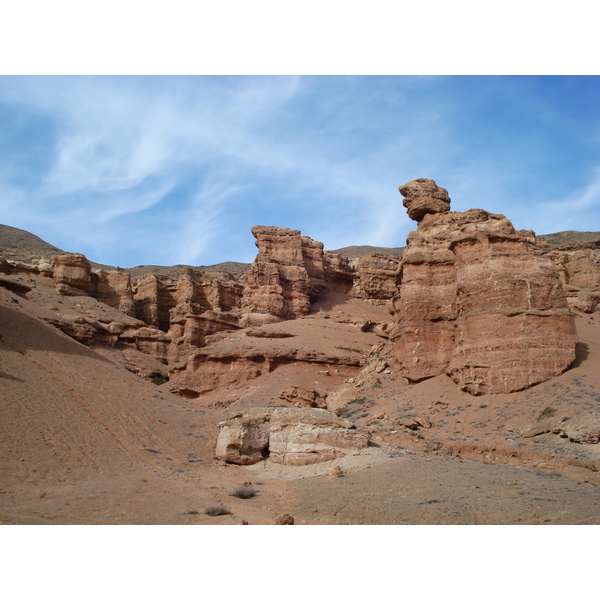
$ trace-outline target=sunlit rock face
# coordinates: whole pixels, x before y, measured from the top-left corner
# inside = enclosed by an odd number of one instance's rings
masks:
[[[90,281],[91,267],[90,263],[84,255],[79,253],[67,254],[55,255],[51,257],[53,268],[53,276],[56,288],[61,294],[70,296],[83,295],[88,295],[90,290]]]
[[[244,323],[250,325],[258,325],[308,314],[311,300],[316,298],[325,287],[325,274],[323,262],[323,244],[301,234],[298,230],[266,226],[254,226],[252,230],[259,252],[254,262],[249,268],[244,278],[244,290],[242,302],[242,310],[244,314]]]
[[[351,421],[336,416],[327,410],[312,408],[268,408],[252,408],[221,423],[215,451],[216,457],[225,461],[243,465],[254,464],[266,458],[273,462],[293,466],[303,466],[332,460],[342,457],[351,452],[359,451],[367,447],[370,437],[367,431],[357,428]]]
[[[570,312],[562,285],[553,260],[529,252],[527,232],[516,231],[506,217],[477,209],[464,212],[427,212],[421,215],[417,231],[410,233],[397,273],[398,292],[393,301],[395,324],[391,334],[396,360],[403,375],[412,382],[446,373],[464,390],[474,394],[505,393],[523,389],[551,378],[566,370],[574,359],[577,339],[573,317]],[[423,190],[430,190],[430,197],[437,201],[434,181],[417,180],[399,188],[416,199],[423,198]],[[415,206],[409,203],[409,215]]]
[[[438,186],[435,181],[422,178],[411,181],[399,187],[399,191],[404,197],[403,204],[410,218],[420,222],[426,214],[436,214],[450,211],[450,199],[447,190]]]

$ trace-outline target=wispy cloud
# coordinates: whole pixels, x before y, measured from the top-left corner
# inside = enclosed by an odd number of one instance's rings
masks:
[[[600,165],[595,171],[593,178],[586,186],[575,189],[561,198],[539,203],[532,212],[531,219],[537,223],[536,233],[550,233],[568,230],[589,231],[600,231]]]
[[[593,120],[589,109],[568,110],[563,96],[550,93],[564,83],[525,78],[345,77],[29,77],[0,79],[0,117],[10,114],[12,137],[4,141],[16,149],[0,168],[0,201],[5,223],[26,229],[65,249],[82,251],[95,261],[130,266],[137,264],[213,263],[228,260],[252,261],[255,251],[250,229],[255,223],[297,228],[331,248],[354,244],[401,246],[413,225],[403,210],[397,186],[416,177],[430,177],[449,190],[455,211],[477,206],[506,214],[520,227],[587,222],[580,216],[587,211],[597,211],[600,176],[590,179],[590,163],[598,152],[598,140],[585,139],[580,128]],[[579,185],[565,184],[567,177]]]

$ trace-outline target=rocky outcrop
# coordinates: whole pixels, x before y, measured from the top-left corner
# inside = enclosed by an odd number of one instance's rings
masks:
[[[396,273],[399,263],[399,259],[381,254],[373,253],[358,259],[355,269],[355,277],[350,294],[356,297],[370,302],[374,304],[386,304],[397,293],[396,278]]]
[[[432,180],[422,178],[411,181],[399,187],[399,191],[404,197],[403,204],[406,209],[410,218],[420,222],[426,214],[436,214],[450,211],[450,199],[447,190],[440,187]]]
[[[137,318],[168,334],[169,347],[165,355],[171,370],[181,370],[190,356],[197,349],[206,346],[208,337],[219,332],[238,329],[239,316],[238,312],[242,294],[242,285],[235,281],[233,276],[225,272],[205,273],[190,267],[183,267],[175,276],[145,275],[136,280],[134,286],[135,311]]]
[[[552,432],[573,442],[584,444],[598,444],[600,441],[600,417],[596,414],[581,414],[572,419],[564,420],[558,425],[552,428]]]
[[[83,254],[60,254],[51,257],[53,268],[53,276],[56,288],[61,294],[71,296],[84,295],[88,295],[90,291],[90,281],[91,267],[90,263]]]
[[[355,261],[351,261],[337,252],[333,251],[324,251],[324,267],[328,290],[345,293],[350,293],[354,285],[354,281],[356,277],[356,272]]]
[[[239,329],[237,316],[229,313],[220,313],[207,310],[200,314],[190,314],[174,322],[169,331],[172,342],[169,351],[169,363],[172,370],[181,367],[181,363],[186,361],[195,350],[206,346],[208,337],[220,332]]]
[[[357,429],[351,421],[337,417],[325,410],[312,408],[255,408],[239,414],[221,423],[215,453],[218,459],[243,465],[254,464],[266,458],[276,463],[298,466],[328,461],[365,448],[369,440],[369,434],[365,431]]]
[[[286,335],[276,334],[272,331],[260,336],[246,336],[243,331],[222,333],[222,339],[210,339],[211,343],[190,353],[187,359],[179,364],[170,361],[171,375],[171,390],[179,394],[194,398],[216,389],[235,387],[272,372],[283,365],[301,362],[319,366],[324,369],[328,366],[334,366],[340,370],[354,372],[363,364],[364,358],[360,352],[352,352],[327,342],[327,338],[339,335],[340,329],[358,331],[351,325],[326,321],[326,325],[311,317],[305,319],[288,321],[285,325]],[[314,322],[314,328],[319,327],[319,334],[324,339],[316,340],[311,337],[311,326]],[[368,339],[377,339],[374,333],[360,334]],[[265,328],[283,328],[284,324],[271,324]]]
[[[526,233],[515,231],[507,217],[473,209],[462,213],[448,212],[445,207],[430,203],[426,214],[421,211],[412,217],[420,219],[417,231],[410,234],[397,273],[398,293],[392,302],[397,321],[391,334],[396,360],[403,375],[412,382],[444,373],[448,373],[462,389],[474,394],[512,392],[542,382],[563,372],[574,360],[577,340],[574,323],[555,265],[551,260],[529,252]],[[434,199],[434,182],[426,186],[418,179],[418,189],[427,188]],[[411,190],[410,183],[400,189]]]
[[[384,305],[397,293],[396,272],[400,258],[375,252],[369,253],[363,256],[348,258],[334,251],[325,251],[324,256],[324,262],[325,278],[327,290],[346,293],[375,305]]]
[[[323,244],[305,236],[301,236],[300,231],[275,227],[255,226],[252,230],[259,252],[254,262],[249,268],[244,278],[244,289],[242,303],[245,325],[259,325],[280,320],[289,319],[308,314],[311,300],[316,299],[325,286],[325,276],[323,262]]]
[[[170,327],[170,312],[177,304],[175,293],[177,286],[176,281],[160,278],[155,275],[148,275],[136,281],[134,286],[135,316],[149,325],[160,329],[166,333]]]
[[[282,399],[301,407],[327,408],[326,399],[327,397],[327,393],[322,393],[315,390],[310,390],[300,386],[289,386],[280,393],[279,397]]]
[[[124,313],[129,316],[135,316],[135,307],[131,279],[130,275],[126,272],[113,270],[109,271],[100,269],[92,269],[90,276],[90,295],[102,302]]]
[[[556,237],[560,238],[574,232],[565,232],[561,234],[556,234],[536,239],[531,246],[533,252],[552,259],[557,266],[558,273],[565,289],[570,306],[576,310],[587,313],[594,313],[600,301],[600,234],[595,234],[596,238],[586,239],[586,234],[580,234],[584,237],[581,241],[573,240],[563,243],[550,243],[546,240],[551,240]],[[587,236],[595,236],[588,232]]]

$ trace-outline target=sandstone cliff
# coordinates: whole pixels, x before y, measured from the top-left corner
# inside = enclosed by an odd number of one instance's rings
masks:
[[[83,255],[64,253],[34,237],[29,250],[22,246],[28,234],[11,228],[0,268],[10,279],[2,284],[29,293],[33,278],[40,277],[64,298],[49,321],[82,343],[122,352],[129,367],[140,374],[173,378],[173,389],[196,395],[219,386],[232,377],[227,370],[235,363],[239,372],[231,381],[270,371],[276,365],[299,359],[313,361],[310,353],[294,352],[293,343],[279,349],[272,341],[236,357],[236,346],[220,341],[251,325],[256,337],[276,335],[265,328],[266,324],[310,316],[320,299],[340,293],[376,306],[391,303],[396,322],[392,332],[396,357],[406,378],[413,381],[447,372],[460,386],[474,393],[521,389],[562,371],[572,361],[574,342],[573,326],[568,307],[592,314],[600,302],[600,235],[577,243],[559,234],[560,245],[550,236],[537,240],[532,232],[516,232],[506,218],[475,209],[464,213],[451,213],[448,192],[430,180],[416,180],[401,187],[409,214],[419,220],[418,231],[412,233],[400,264],[399,249],[390,254],[381,248],[360,247],[324,252],[322,243],[302,235],[297,230],[260,226],[253,227],[258,253],[251,266],[181,267],[140,267],[124,270],[92,264]],[[380,318],[353,324],[385,338],[389,333],[388,323]],[[319,361],[340,364],[334,350]]]
[[[474,394],[512,392],[546,380],[563,372],[574,360],[577,340],[574,323],[555,265],[550,259],[531,253],[528,248],[528,233],[516,231],[505,217],[477,209],[461,213],[448,212],[449,204],[439,198],[447,195],[446,190],[436,192],[433,180],[417,180],[400,188],[411,216],[419,221],[418,230],[409,235],[407,248],[403,254],[397,274],[398,293],[392,302],[397,321],[391,335],[396,359],[403,375],[412,382],[444,373],[448,373],[461,388]]]
[[[248,325],[274,322],[309,314],[311,299],[316,299],[325,286],[323,259],[323,244],[305,236],[301,236],[300,231],[275,227],[255,226],[252,230],[259,252],[254,262],[249,268],[244,278],[244,289],[242,303],[242,310],[244,314],[244,324]]]

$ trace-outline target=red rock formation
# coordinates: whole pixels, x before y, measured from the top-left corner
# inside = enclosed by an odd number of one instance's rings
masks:
[[[334,251],[324,251],[324,268],[327,285],[327,289],[335,292],[350,293],[353,287],[356,274],[354,265],[351,264],[349,259]]]
[[[446,190],[436,185],[435,181],[422,178],[407,183],[399,187],[399,191],[404,197],[403,204],[407,210],[409,217],[414,220],[421,221],[425,214],[436,214],[450,211],[450,199]]]
[[[557,266],[558,273],[566,291],[568,300],[571,307],[581,312],[590,313],[594,312],[600,302],[600,239],[586,240],[585,238],[581,241],[573,241],[561,244],[550,244],[542,239],[536,239],[532,245],[532,250],[537,254],[551,258]],[[553,235],[545,237],[552,239]],[[558,237],[562,234],[554,234]]]
[[[90,278],[90,295],[104,303],[130,316],[135,316],[135,307],[131,279],[128,273],[120,271],[113,271],[99,270],[93,269]]]
[[[293,318],[309,313],[311,300],[316,299],[325,286],[325,272],[323,262],[323,244],[301,235],[300,231],[275,227],[255,226],[252,230],[259,252],[254,262],[249,268],[244,278],[244,290],[242,302],[242,309],[245,314],[244,323],[251,325]]]
[[[373,253],[358,259],[355,269],[355,279],[350,294],[358,298],[368,301],[373,304],[385,304],[397,293],[396,279],[395,275],[399,264],[399,259],[381,254]]]
[[[57,291],[64,295],[88,295],[90,288],[90,280],[91,266],[86,257],[82,254],[60,254],[51,257],[53,265],[53,276]]]
[[[569,310],[561,283],[552,260],[529,253],[526,233],[515,231],[508,219],[476,208],[463,213],[449,213],[443,206],[437,214],[431,205],[428,213],[416,215],[420,218],[418,230],[409,235],[407,248],[402,257],[397,276],[399,291],[394,300],[394,310],[397,314],[396,323],[391,335],[396,359],[404,376],[413,382],[447,372],[462,389],[474,394],[512,392],[539,383],[563,372],[574,359],[577,340],[573,318]]]
[[[135,304],[135,316],[139,319],[150,325],[158,328],[165,332],[169,331],[170,325],[170,310],[176,306],[177,301],[174,295],[176,288],[176,283],[171,280],[166,280],[155,275],[148,275],[136,281],[133,289]]]

